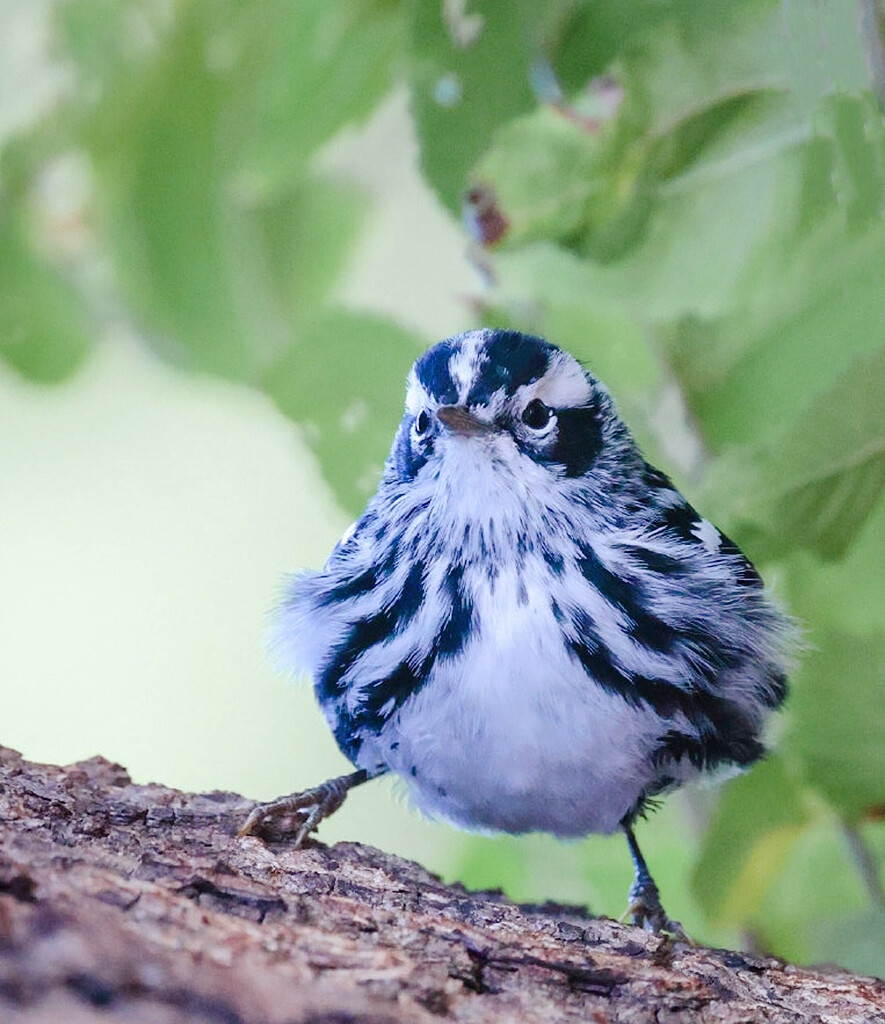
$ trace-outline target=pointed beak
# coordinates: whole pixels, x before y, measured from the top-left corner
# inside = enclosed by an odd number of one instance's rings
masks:
[[[447,430],[455,434],[463,436],[477,436],[497,432],[497,428],[492,424],[479,419],[467,409],[461,406],[441,406],[436,413],[437,417]]]

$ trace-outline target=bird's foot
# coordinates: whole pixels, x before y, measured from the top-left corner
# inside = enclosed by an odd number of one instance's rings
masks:
[[[353,775],[336,777],[315,787],[255,806],[238,832],[241,837],[262,832],[272,834],[274,838],[287,838],[293,835],[292,845],[298,849],[310,833],[316,829],[320,822],[336,811],[343,803],[349,790],[356,782]]]
[[[629,918],[631,923],[653,933],[668,935],[676,939],[693,945],[692,941],[679,922],[672,920],[664,910],[656,884],[650,878],[642,881],[637,880],[631,887],[628,897],[628,907],[622,916],[621,921]]]

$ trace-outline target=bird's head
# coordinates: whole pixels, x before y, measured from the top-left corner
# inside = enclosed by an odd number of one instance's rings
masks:
[[[488,482],[490,489],[567,487],[581,480],[606,485],[613,466],[623,465],[625,450],[633,445],[606,389],[573,356],[542,339],[513,331],[488,329],[465,333],[438,343],[418,359],[409,376],[404,417],[392,450],[389,468],[400,483],[421,483],[455,477],[477,487],[477,480]]]

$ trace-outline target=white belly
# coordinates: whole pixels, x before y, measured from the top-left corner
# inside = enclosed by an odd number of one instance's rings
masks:
[[[548,831],[563,837],[614,831],[658,772],[648,759],[661,733],[661,719],[650,711],[629,706],[623,699],[596,686],[568,651],[550,607],[548,591],[529,589],[520,603],[515,580],[501,577],[478,616],[479,633],[455,660],[438,663],[427,682],[389,721],[377,739],[365,742],[359,760],[366,766],[381,761],[403,778],[418,809],[468,829],[514,832]]]

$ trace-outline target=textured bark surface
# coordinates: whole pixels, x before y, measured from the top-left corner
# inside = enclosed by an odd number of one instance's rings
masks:
[[[250,804],[232,793],[184,794],[161,786],[134,786],[123,769],[100,758],[63,768],[31,764],[0,747],[0,1022],[111,1024],[116,1022],[238,1024],[287,1022],[393,1024],[397,1022],[689,1022],[885,1022],[885,983],[868,978],[796,968],[775,959],[687,946],[563,908],[518,906],[497,895],[447,886],[415,864],[357,844],[312,845],[300,851],[234,835]]]

